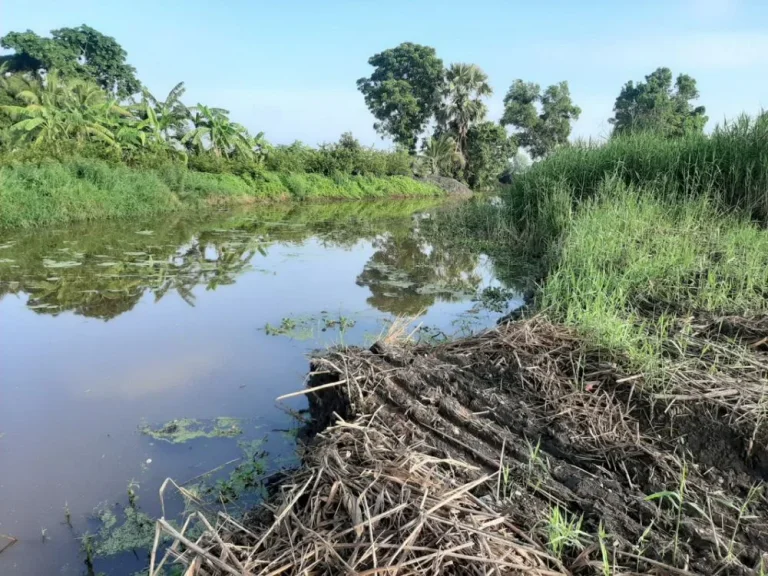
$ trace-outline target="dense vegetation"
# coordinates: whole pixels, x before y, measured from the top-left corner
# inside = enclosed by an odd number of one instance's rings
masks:
[[[569,143],[572,125],[582,111],[572,101],[567,81],[543,89],[536,83],[514,80],[505,96],[503,115],[495,122],[487,118],[487,99],[493,92],[486,73],[476,64],[453,63],[445,67],[434,48],[406,42],[369,58],[374,71],[357,84],[376,121],[375,128],[397,144],[393,151],[382,151],[364,147],[348,132],[338,142],[313,148],[299,143],[272,146],[261,132],[255,135],[230,118],[228,110],[200,103],[189,107],[183,102],[184,82],[178,83],[165,97],[157,97],[141,84],[120,43],[87,26],[54,30],[48,38],[30,32],[10,32],[0,40],[0,45],[14,52],[0,59],[0,226],[32,225],[109,216],[145,214],[228,201],[323,198],[357,198],[437,194],[437,189],[410,178],[432,174],[454,177],[477,189],[492,189],[524,170],[526,154],[535,159],[549,159],[529,178],[521,178],[517,190],[533,186],[531,205],[551,201],[556,185],[539,194],[538,180],[572,169],[579,188],[591,189],[617,165],[617,154],[638,160],[622,167],[624,180],[644,180],[649,166],[685,179],[689,154],[709,153],[712,146],[703,136],[704,108],[691,104],[698,96],[695,79],[681,73],[673,84],[671,70],[660,67],[642,82],[625,84],[615,102],[614,136],[638,135],[635,141],[619,140],[595,152]],[[668,144],[647,148],[650,155],[663,148],[667,167],[623,147],[642,146],[643,133],[668,138]],[[723,172],[724,152],[709,164],[720,170],[712,185],[728,179],[727,195],[741,186],[737,176]],[[760,165],[738,173],[753,179]]]
[[[50,39],[28,32],[7,34],[0,43],[15,53],[3,57],[0,79],[0,226],[37,225],[105,217],[136,216],[224,202],[294,199],[353,199],[437,195],[439,189],[413,179],[413,160],[405,150],[382,151],[364,147],[349,133],[343,134],[338,142],[313,148],[299,142],[286,146],[272,146],[261,133],[252,136],[245,127],[231,120],[227,110],[202,104],[190,107],[184,104],[185,85],[179,82],[165,97],[157,97],[140,84],[119,43],[87,26],[54,30]]]
[[[768,112],[753,118],[744,117],[716,129],[711,135],[694,134],[672,139],[664,131],[620,135],[601,146],[567,146],[532,167],[502,193],[503,204],[475,203],[444,217],[438,224],[445,231],[463,230],[508,266],[512,255],[541,263],[530,273],[537,284],[535,301],[556,320],[574,325],[601,344],[629,358],[644,370],[656,371],[665,366],[676,347],[674,336],[699,320],[730,315],[748,318],[768,312],[765,290],[768,280],[768,196]]]

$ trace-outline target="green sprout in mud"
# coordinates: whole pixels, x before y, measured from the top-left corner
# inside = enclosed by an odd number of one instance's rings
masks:
[[[511,496],[512,484],[511,471],[511,467],[508,465],[504,465],[501,469],[502,494],[502,498],[506,500]]]
[[[746,498],[740,507],[729,503],[730,506],[738,511],[737,519],[735,525],[732,536],[729,542],[727,553],[727,558],[729,562],[735,560],[734,550],[736,537],[741,524],[745,520],[752,519],[756,517],[750,514],[750,507],[762,497],[763,489],[763,485],[756,484],[750,487]]]
[[[570,515],[566,510],[561,510],[559,506],[553,506],[550,511],[547,524],[548,545],[551,552],[558,558],[562,558],[563,553],[567,550],[581,550],[585,547],[583,541],[589,536],[581,529],[583,518]]]
[[[610,576],[615,573],[615,566],[612,567],[612,564],[610,560],[606,543],[608,536],[602,521],[600,521],[598,529],[598,541],[601,554],[601,560],[603,576]]]
[[[676,561],[679,549],[679,531],[682,520],[683,507],[685,502],[688,471],[687,463],[684,462],[682,468],[677,489],[674,491],[661,491],[650,495],[645,498],[646,501],[651,501],[658,500],[660,505],[667,501],[676,513],[675,529],[673,545],[673,560]]]
[[[540,437],[535,446],[527,441],[528,449],[527,478],[527,483],[535,489],[537,489],[541,483],[539,476],[541,472],[545,474],[548,472],[548,466],[541,454],[541,441]],[[536,479],[536,483],[534,486],[531,480]]]

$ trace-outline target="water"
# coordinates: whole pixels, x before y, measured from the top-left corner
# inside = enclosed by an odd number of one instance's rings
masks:
[[[146,549],[120,553],[111,537],[121,524],[130,481],[140,509],[152,518],[160,514],[158,489],[167,476],[201,489],[197,476],[256,451],[205,478],[207,486],[227,477],[243,462],[256,462],[268,473],[293,463],[296,420],[284,407],[300,411],[306,403],[302,397],[277,405],[275,397],[302,388],[310,350],[335,343],[366,344],[376,338],[393,314],[419,314],[424,336],[465,332],[493,323],[498,314],[478,308],[472,298],[481,288],[496,284],[491,264],[480,254],[429,243],[420,232],[430,203],[383,203],[267,207],[246,211],[7,233],[0,235],[0,534],[16,537],[18,542],[0,553],[0,575],[86,574],[81,547],[83,534],[102,532],[97,544],[113,554],[95,559],[95,571],[115,575],[132,574],[146,566]],[[175,444],[140,432],[143,427],[157,429],[173,419],[194,419],[194,427],[217,433]],[[250,504],[257,491],[227,504],[230,510]],[[169,494],[169,516],[181,512],[182,500]],[[117,523],[109,529],[111,513],[117,513]],[[133,526],[120,535],[142,532]],[[8,540],[0,535],[0,549]]]

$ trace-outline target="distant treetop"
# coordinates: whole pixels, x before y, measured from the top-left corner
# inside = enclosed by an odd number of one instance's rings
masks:
[[[661,67],[645,77],[645,82],[636,82],[630,81],[625,84],[616,100],[614,107],[614,116],[609,121],[614,127],[614,135],[635,132],[650,131],[669,137],[678,137],[688,133],[701,133],[708,119],[704,106],[694,106],[691,102],[699,97],[695,79],[685,74],[679,74],[673,86],[673,77],[670,68]]]
[[[125,62],[127,53],[114,38],[107,36],[88,26],[84,25],[74,28],[63,28],[51,31],[51,37],[42,37],[29,30],[25,32],[10,32],[0,39],[0,44],[3,48],[13,50],[13,54],[2,57],[8,71],[37,73],[57,70],[64,76],[73,76],[93,81],[107,91],[119,97],[126,97],[141,91],[141,84],[137,78],[135,68]]]

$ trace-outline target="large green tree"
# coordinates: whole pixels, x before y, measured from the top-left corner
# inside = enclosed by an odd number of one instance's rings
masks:
[[[383,135],[389,135],[397,143],[407,148],[411,153],[415,153],[417,141],[432,116],[439,101],[444,78],[443,62],[437,56],[434,48],[406,42],[394,48],[386,50],[371,57],[368,63],[375,68],[370,77],[362,78],[357,81],[358,88],[363,93],[367,106],[377,120],[373,127]]]
[[[29,30],[25,32],[11,32],[0,38],[0,46],[15,52],[3,58],[10,72],[49,72],[57,69],[63,76],[74,76],[93,81],[107,91],[120,97],[125,97],[140,91],[141,85],[136,76],[135,68],[126,63],[127,53],[114,38],[107,36],[88,26],[84,25],[74,28],[63,28],[51,31],[51,38],[40,36]]]
[[[539,85],[516,79],[504,98],[504,112],[500,123],[505,126],[510,125],[516,129],[516,137],[520,145],[527,149],[533,158],[544,157],[556,148],[567,143],[572,128],[571,123],[579,118],[582,110],[572,102],[568,85],[565,81],[550,86],[542,93]]]
[[[473,64],[458,63],[450,66],[446,73],[446,80],[443,90],[443,102],[438,110],[437,117],[439,123],[444,131],[448,131],[454,135],[459,153],[467,159],[468,133],[471,127],[484,119],[488,109],[482,99],[492,95],[492,89],[488,83],[488,77],[481,68]]]
[[[492,122],[481,122],[469,128],[467,135],[466,164],[464,171],[465,177],[470,187],[477,190],[491,187],[497,182],[499,177],[507,167],[517,148],[514,138],[508,136],[504,127]]]
[[[614,116],[609,121],[614,127],[614,134],[618,135],[633,132],[649,131],[668,137],[678,137],[690,132],[701,133],[708,119],[705,114],[705,106],[694,106],[691,102],[699,97],[695,79],[685,74],[680,74],[673,83],[673,76],[670,68],[659,68],[645,77],[645,82],[628,82],[623,86],[614,106]]]

